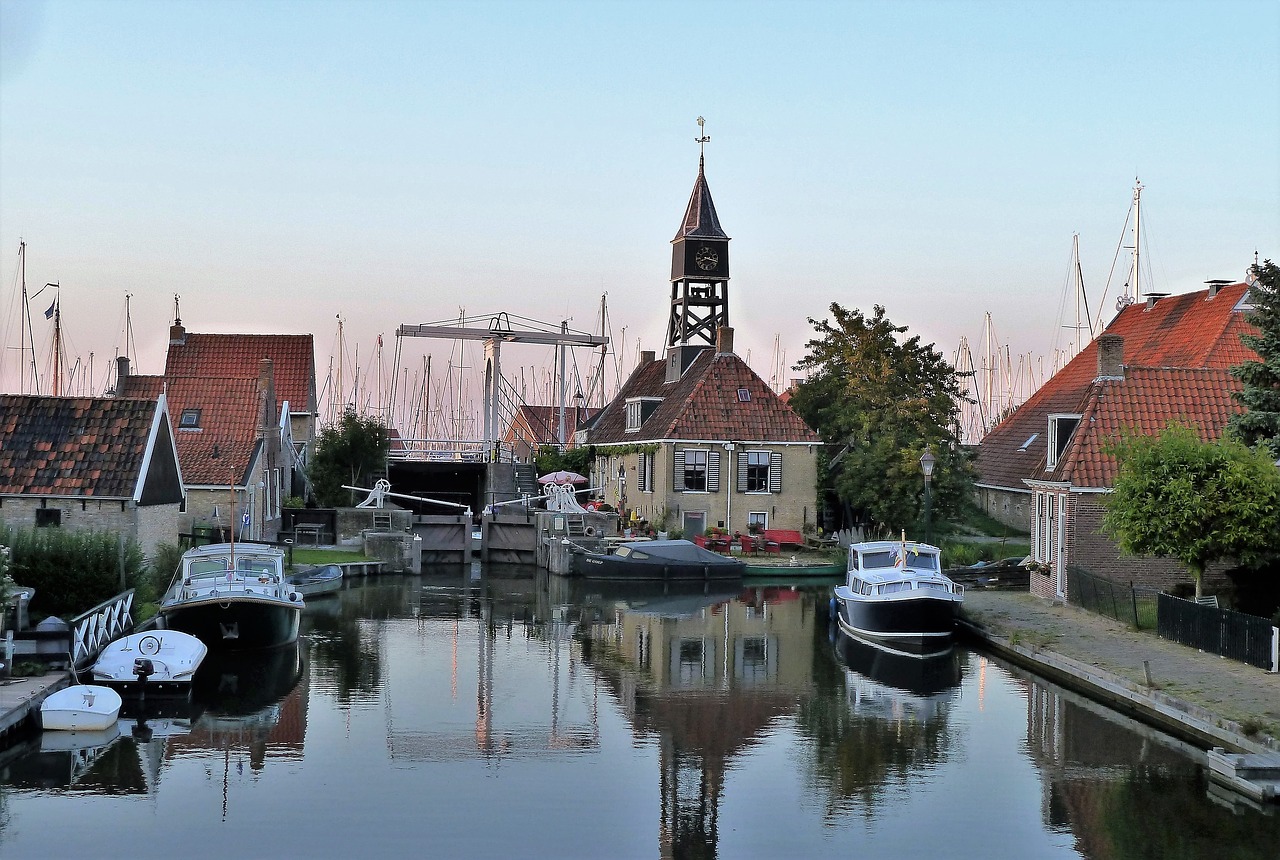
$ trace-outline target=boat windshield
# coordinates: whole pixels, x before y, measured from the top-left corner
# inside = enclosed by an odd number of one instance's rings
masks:
[[[224,558],[193,559],[187,573],[192,576],[219,576],[224,574],[228,571],[229,559]],[[259,556],[239,556],[235,558],[236,569],[244,574],[263,573],[269,574],[276,572],[275,559]]]
[[[860,553],[862,569],[881,569],[901,566],[900,561],[901,549],[896,549]],[[906,566],[916,569],[935,571],[939,570],[939,561],[936,554],[928,552],[921,553],[909,548],[906,551]]]

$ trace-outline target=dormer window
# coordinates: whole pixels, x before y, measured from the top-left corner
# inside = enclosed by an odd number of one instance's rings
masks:
[[[179,427],[183,429],[199,429],[200,425],[201,410],[197,408],[184,409],[180,416]]]
[[[1064,453],[1081,418],[1079,414],[1059,414],[1048,415],[1048,449],[1046,465],[1048,469],[1054,469]]]
[[[662,398],[641,397],[627,399],[625,404],[626,414],[626,423],[625,428],[626,432],[637,432],[643,424],[662,402]]]

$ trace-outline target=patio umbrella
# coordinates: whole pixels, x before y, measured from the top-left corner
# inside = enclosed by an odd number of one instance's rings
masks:
[[[586,483],[588,479],[581,475],[574,472],[564,470],[560,470],[542,476],[537,479],[540,484],[571,484]]]

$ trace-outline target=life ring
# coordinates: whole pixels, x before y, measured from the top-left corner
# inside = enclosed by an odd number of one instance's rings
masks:
[[[595,526],[587,526],[584,530],[584,535],[587,537],[594,537],[596,533]]]

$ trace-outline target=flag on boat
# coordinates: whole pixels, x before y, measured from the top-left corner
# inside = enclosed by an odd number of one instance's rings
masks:
[[[44,313],[45,318],[48,319],[52,318],[55,312],[57,302],[55,298],[55,300]]]

